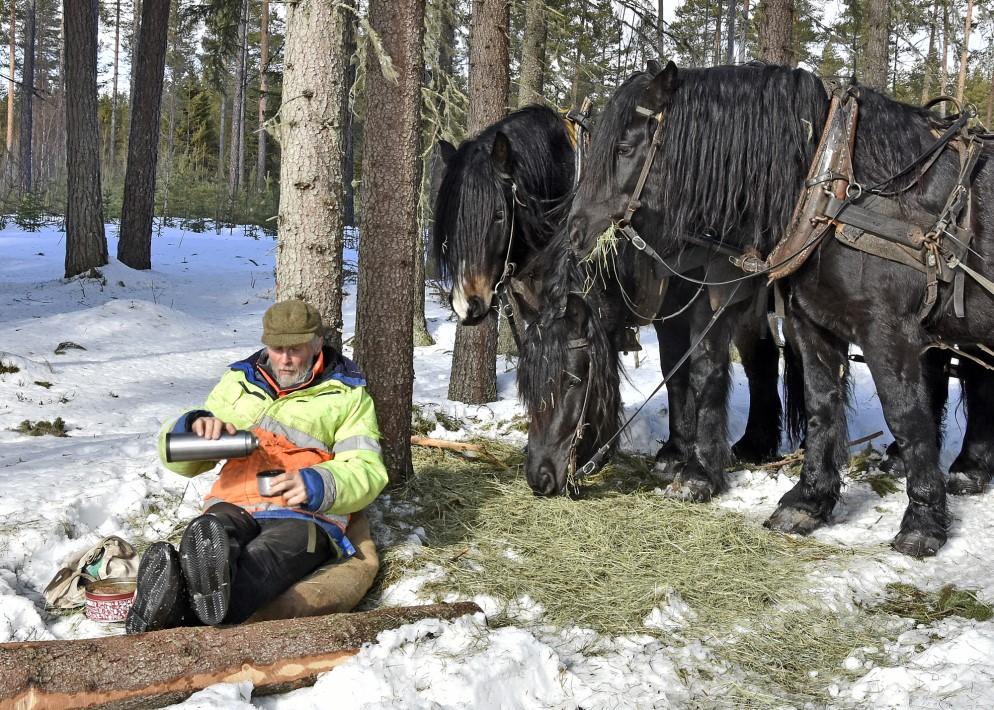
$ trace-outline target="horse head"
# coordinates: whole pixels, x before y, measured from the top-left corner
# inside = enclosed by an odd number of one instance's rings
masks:
[[[433,239],[433,254],[441,275],[451,278],[450,304],[463,325],[473,325],[483,320],[495,305],[498,285],[508,275],[509,264],[513,264],[511,251],[515,209],[514,156],[510,141],[504,133],[497,131],[488,142],[484,137],[466,141],[457,149],[445,142],[441,143],[439,152],[444,163],[435,201],[435,219]]]
[[[587,298],[571,291],[565,295],[559,308],[547,308],[540,314],[534,314],[522,349],[518,375],[518,389],[529,413],[528,454],[525,467],[527,480],[535,494],[549,496],[575,491],[573,476],[618,430],[621,410],[619,367],[616,349],[604,324],[612,320],[599,313],[596,298],[593,306]]]
[[[670,61],[661,71],[657,62],[650,62],[647,71],[634,74],[617,90],[606,107],[593,134],[588,164],[569,213],[568,227],[572,248],[577,254],[586,255],[593,251],[600,236],[612,226],[622,226],[633,218],[634,211],[640,207],[640,196],[646,185],[639,186],[643,170],[650,170],[654,161],[661,160],[651,148],[659,121],[665,121],[665,113],[681,83],[676,65]],[[645,210],[640,210],[638,217],[642,222],[649,218]]]

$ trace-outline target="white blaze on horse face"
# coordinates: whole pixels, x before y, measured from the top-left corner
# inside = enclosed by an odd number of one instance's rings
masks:
[[[462,278],[455,279],[453,288],[451,294],[451,304],[454,311],[461,321],[466,318],[468,314],[468,301],[462,287]]]
[[[487,277],[482,275],[466,276],[465,262],[460,262],[457,274],[453,281],[453,286],[451,294],[451,304],[454,311],[462,322],[471,316],[478,317],[478,313],[470,314],[470,298],[478,298],[488,309],[493,301],[494,291]]]

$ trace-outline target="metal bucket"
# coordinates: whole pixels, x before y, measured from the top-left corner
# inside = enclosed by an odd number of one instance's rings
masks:
[[[85,590],[85,615],[92,620],[102,622],[121,622],[125,620],[134,600],[136,588],[136,579],[119,577],[93,581],[87,584]]]

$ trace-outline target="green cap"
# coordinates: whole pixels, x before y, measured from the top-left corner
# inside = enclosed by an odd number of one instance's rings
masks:
[[[285,347],[307,343],[322,332],[322,324],[320,315],[316,309],[301,300],[287,300],[275,304],[266,311],[263,317],[263,328],[262,343],[271,347]]]

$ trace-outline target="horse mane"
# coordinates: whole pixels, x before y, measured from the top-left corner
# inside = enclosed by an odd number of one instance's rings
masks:
[[[830,101],[819,77],[805,70],[755,63],[751,65],[679,70],[680,84],[665,114],[662,144],[645,189],[640,223],[665,225],[665,233],[644,235],[656,241],[674,234],[705,236],[768,253],[786,228],[822,133]],[[902,168],[934,139],[929,130],[936,125],[936,117],[924,109],[897,102],[865,87],[856,87],[860,107],[853,164],[858,182],[872,187]],[[596,188],[611,190],[614,183],[614,155],[619,141],[652,75],[640,72],[627,79],[602,113],[593,137],[589,177],[609,182]],[[923,180],[914,187],[895,197],[905,203],[923,199]],[[887,186],[898,190],[912,186],[919,177],[913,173]],[[948,171],[956,159],[945,154],[936,166]],[[645,120],[645,146],[649,141],[656,122]]]
[[[536,258],[540,272],[544,274],[541,296],[543,307],[539,317],[528,326],[518,365],[518,393],[532,419],[546,408],[558,404],[550,400],[550,385],[558,383],[566,367],[570,339],[585,338],[591,363],[591,375],[587,423],[599,430],[602,439],[618,430],[621,423],[620,374],[621,365],[611,330],[617,322],[616,314],[617,308],[609,294],[593,283],[586,269],[577,260],[569,248],[567,233],[560,229],[553,240]],[[589,311],[583,333],[577,332],[567,313],[567,300],[571,295],[581,298]]]
[[[574,176],[574,151],[561,116],[554,109],[539,105],[530,105],[516,111],[463,142],[446,164],[435,203],[435,223],[432,233],[431,254],[443,278],[449,278],[452,265],[461,262],[479,263],[485,259],[485,245],[482,239],[494,214],[504,206],[505,177],[499,174],[491,158],[495,135],[500,132],[506,135],[512,145],[513,177],[517,189],[516,226],[531,252],[536,252],[547,244],[568,210]],[[463,201],[473,206],[468,218],[472,223],[466,225],[458,207]]]

